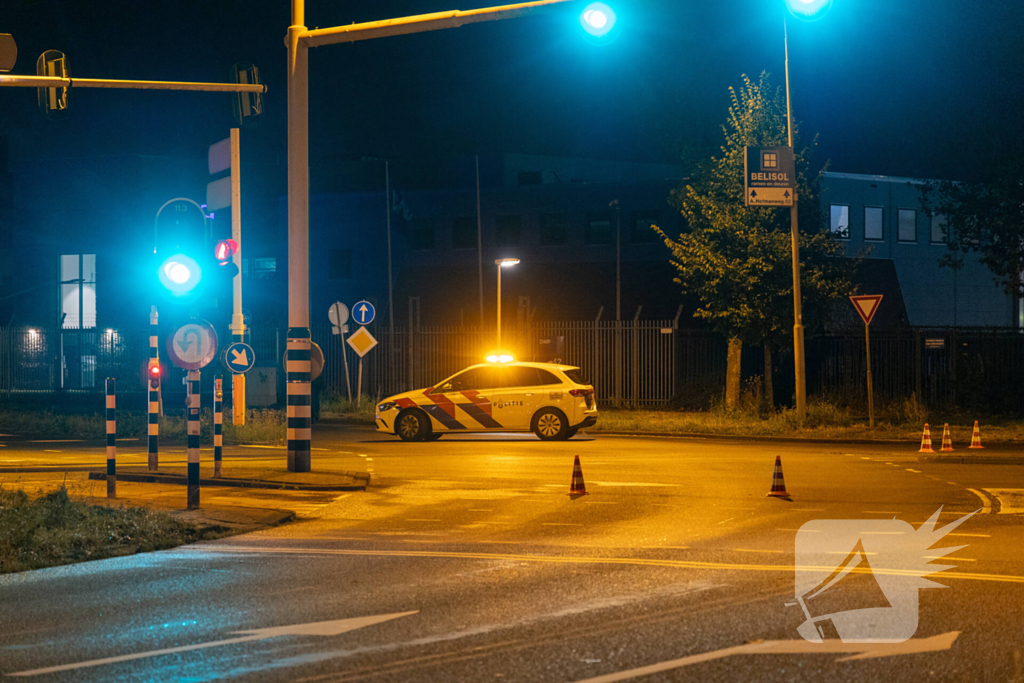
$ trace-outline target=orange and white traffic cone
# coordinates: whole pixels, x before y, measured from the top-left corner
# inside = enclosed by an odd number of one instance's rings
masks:
[[[586,490],[579,457],[577,454],[575,457],[569,496],[580,496],[588,494]]]
[[[919,452],[926,453],[934,453],[932,446],[929,427],[928,422],[924,426],[924,430],[921,445]]]
[[[980,434],[979,424],[977,420],[975,420],[971,444],[968,448],[971,449],[982,449]]]
[[[954,448],[952,446],[950,433],[948,423],[945,423],[942,441],[941,451],[948,452],[954,451]]]
[[[791,497],[786,490],[784,480],[780,455],[776,457],[771,488],[767,495],[769,497],[777,497],[789,499]]]

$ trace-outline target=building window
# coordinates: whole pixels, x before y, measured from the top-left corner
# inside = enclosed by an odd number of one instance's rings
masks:
[[[352,249],[328,249],[328,276],[330,280],[348,280],[353,278]]]
[[[261,257],[253,259],[253,279],[274,279],[276,276],[276,257]]]
[[[457,217],[453,219],[452,236],[452,248],[457,249],[465,249],[472,248],[477,246],[477,223],[475,217]]]
[[[60,256],[60,288],[62,328],[84,329],[96,327],[96,291],[95,254],[73,254]]]
[[[916,210],[908,209],[898,209],[898,240],[902,242],[917,242],[916,227]]]
[[[497,245],[501,247],[508,247],[519,246],[521,237],[521,216],[517,215],[496,216]]]
[[[880,207],[865,207],[864,212],[864,239],[878,241],[883,240],[883,209]]]
[[[409,233],[409,248],[412,250],[432,250],[434,247],[434,229],[432,224],[424,225],[420,224],[411,229]]]
[[[588,214],[586,224],[585,239],[585,243],[589,245],[602,245],[612,243],[611,232],[611,221],[607,214],[603,213],[601,214]]]
[[[543,246],[559,246],[566,244],[567,222],[567,218],[566,214],[560,213],[555,214],[541,214],[540,219],[540,244]]]
[[[631,232],[631,242],[639,244],[642,243],[654,243],[659,241],[660,237],[655,231],[651,229],[651,225],[657,222],[657,211],[634,211],[632,215]]]
[[[835,205],[834,203],[831,207],[831,218],[830,229],[833,235],[841,239],[849,239],[849,207],[845,205]]]
[[[945,215],[933,215],[931,218],[931,243],[936,244],[942,244],[947,242],[947,220]]]

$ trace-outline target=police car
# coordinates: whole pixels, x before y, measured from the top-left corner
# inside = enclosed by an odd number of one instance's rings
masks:
[[[579,368],[560,364],[508,361],[473,365],[432,387],[395,395],[378,404],[376,411],[377,432],[396,434],[404,441],[436,440],[448,432],[533,432],[544,441],[570,439],[578,430],[595,424],[598,419],[594,387],[582,379]]]

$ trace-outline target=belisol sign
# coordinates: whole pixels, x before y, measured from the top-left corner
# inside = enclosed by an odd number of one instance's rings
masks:
[[[747,206],[792,206],[796,184],[794,156],[791,147],[753,147],[747,146],[745,150],[744,184],[745,202]]]

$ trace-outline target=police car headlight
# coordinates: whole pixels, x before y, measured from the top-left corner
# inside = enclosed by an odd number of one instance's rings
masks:
[[[398,403],[392,402],[386,402],[378,405],[378,412],[385,412],[390,410],[396,407]]]

